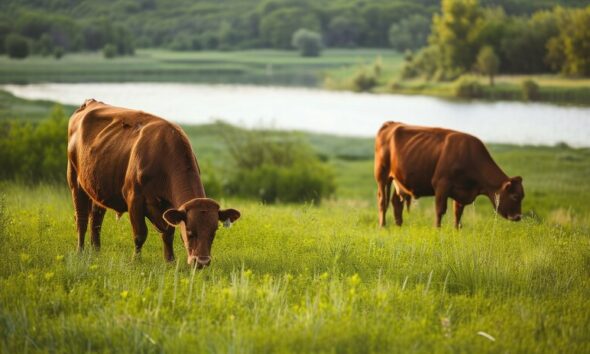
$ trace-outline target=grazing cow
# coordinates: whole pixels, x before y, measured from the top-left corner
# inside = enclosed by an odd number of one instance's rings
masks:
[[[406,125],[398,122],[385,122],[377,134],[375,144],[375,159],[374,172],[378,187],[379,225],[386,226],[386,215],[393,182],[394,188],[392,202],[396,224],[401,226],[403,206],[404,202],[409,203],[410,199],[425,196],[435,196],[436,215],[436,226],[440,227],[442,218],[447,208],[447,198],[454,198],[455,226],[459,228],[464,207],[473,202],[478,195],[487,195],[498,213],[509,220],[516,221],[521,220],[521,203],[524,196],[524,191],[521,177],[508,177],[497,165],[482,142],[476,137],[463,133],[446,129]]]
[[[74,204],[78,235],[78,249],[83,250],[85,235],[89,219],[91,220],[91,243],[96,249],[100,248],[100,231],[106,208],[113,209],[119,216],[128,210],[132,226],[135,246],[135,255],[139,255],[147,236],[146,216],[161,233],[164,246],[164,256],[167,261],[174,261],[173,242],[175,226],[179,226],[188,256],[188,263],[201,268],[211,263],[210,249],[220,220],[227,226],[239,218],[241,213],[234,209],[221,210],[217,202],[206,197],[197,162],[188,139],[180,127],[163,119],[144,112],[111,106],[91,99],[78,108],[69,120],[68,135],[68,160],[67,177]]]

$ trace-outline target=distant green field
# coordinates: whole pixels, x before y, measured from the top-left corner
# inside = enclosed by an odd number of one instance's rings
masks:
[[[179,234],[175,242],[176,264],[164,264],[160,238],[152,226],[141,259],[132,261],[133,244],[128,216],[116,221],[113,213],[108,211],[102,231],[102,251],[75,253],[75,226],[69,190],[64,183],[31,185],[10,181],[0,182],[0,344],[0,353],[35,352],[205,352],[258,353],[292,352],[359,353],[505,353],[586,353],[590,351],[590,203],[590,149],[496,145],[488,146],[495,160],[510,175],[523,175],[526,194],[523,205],[524,219],[517,224],[496,216],[489,201],[482,197],[466,209],[462,230],[454,230],[449,211],[440,230],[433,227],[434,210],[432,197],[416,200],[402,227],[377,228],[376,190],[372,175],[372,140],[295,132],[275,132],[307,140],[336,171],[337,195],[319,205],[264,205],[255,201],[217,196],[222,206],[240,209],[242,217],[231,229],[219,229],[213,248],[213,264],[200,272],[189,268]],[[185,127],[204,173],[230,168],[221,135],[222,124]],[[47,103],[6,98],[2,110],[17,115],[41,111]]]
[[[296,51],[260,50],[221,52],[204,51],[200,52],[176,52],[161,50],[138,50],[136,56],[105,59],[100,53],[73,54],[67,55],[59,60],[53,58],[33,57],[22,60],[12,60],[5,56],[0,56],[0,83],[76,82],[127,82],[132,81],[155,82],[196,82],[219,83],[241,83],[306,86],[318,86],[322,81],[324,72],[331,69],[360,65],[374,61],[379,56],[388,61],[397,61],[401,56],[395,51],[383,49],[372,49],[346,50],[333,49],[324,51],[320,58],[303,58]]]

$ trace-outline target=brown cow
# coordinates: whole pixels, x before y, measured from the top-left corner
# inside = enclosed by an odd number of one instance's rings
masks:
[[[203,267],[211,262],[210,250],[220,219],[227,225],[239,218],[241,213],[234,209],[221,210],[218,203],[206,197],[197,162],[188,139],[180,127],[163,119],[144,112],[111,106],[94,100],[87,100],[70,118],[68,132],[68,163],[67,176],[74,203],[78,235],[78,249],[82,251],[89,217],[91,221],[91,243],[97,250],[100,246],[100,230],[106,208],[114,209],[119,216],[128,210],[134,234],[135,254],[139,255],[147,236],[146,216],[161,233],[164,246],[164,256],[167,261],[174,261],[173,246],[174,226],[180,226],[183,241],[188,253],[188,263]]]
[[[403,206],[404,202],[409,202],[411,198],[418,198],[424,196],[435,196],[436,216],[436,226],[440,227],[442,218],[447,208],[447,198],[454,198],[455,226],[459,228],[464,207],[473,202],[478,195],[487,195],[498,213],[509,220],[517,221],[521,220],[521,202],[524,197],[524,191],[521,177],[508,177],[497,165],[482,142],[474,136],[448,129],[414,126],[396,122],[385,122],[377,134],[375,144],[375,167],[374,172],[378,187],[379,224],[383,227],[386,223],[386,216],[391,190],[392,182],[395,187],[392,200],[396,224],[401,226]]]

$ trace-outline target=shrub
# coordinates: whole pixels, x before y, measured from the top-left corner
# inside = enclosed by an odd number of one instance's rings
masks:
[[[117,54],[117,49],[115,45],[111,44],[106,44],[103,48],[103,56],[108,59],[114,58]]]
[[[301,56],[308,57],[315,57],[319,56],[323,47],[321,36],[319,33],[315,32],[305,29],[300,29],[293,33],[292,40],[292,46],[296,48],[301,52]]]
[[[48,119],[36,124],[18,122],[6,123],[0,128],[0,165],[4,168],[0,169],[0,179],[15,179],[30,182],[64,180],[67,162],[66,155],[68,120],[60,106],[56,106]]]
[[[57,48],[56,46],[53,52],[54,58],[58,60],[62,58],[64,54],[64,50],[63,47],[59,46]]]
[[[524,80],[521,84],[521,88],[522,96],[525,101],[533,101],[538,99],[539,97],[539,86],[535,81],[531,79],[526,79],[528,80]]]
[[[353,77],[352,82],[352,86],[355,91],[360,92],[366,92],[372,90],[377,84],[377,80],[375,76],[368,73],[364,70],[361,70]]]
[[[29,55],[30,51],[30,45],[28,40],[26,37],[16,34],[9,34],[5,40],[6,51],[10,58],[19,59],[24,59]]]
[[[465,77],[461,77],[455,81],[453,89],[455,97],[466,98],[479,98],[483,96],[483,88],[481,84],[476,80],[471,78]]]
[[[279,136],[263,131],[244,131],[231,128],[230,132],[224,136],[234,165],[230,174],[229,180],[225,187],[229,194],[258,199],[265,203],[288,202],[311,202],[320,203],[321,199],[330,195],[335,191],[334,175],[328,166],[321,162],[317,156],[308,145],[292,136]]]

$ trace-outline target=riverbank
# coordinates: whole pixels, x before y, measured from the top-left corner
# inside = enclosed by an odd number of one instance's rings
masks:
[[[215,51],[179,52],[155,49],[137,50],[135,56],[106,59],[99,53],[84,53],[68,54],[58,61],[52,57],[30,57],[23,60],[12,60],[0,55],[0,84],[16,83],[21,84],[53,82],[78,83],[85,82],[184,82],[271,85],[314,87],[321,85],[323,75],[325,71],[372,62],[377,56],[390,66],[402,59],[396,51],[384,49],[335,49],[325,50],[319,58],[303,58],[295,51],[273,50],[250,50],[225,52]]]
[[[403,80],[399,78],[399,71],[403,65],[400,61],[390,66],[382,65],[379,70],[375,70],[375,64],[362,66],[337,69],[327,72],[325,77],[323,86],[327,89],[349,91],[360,91],[387,94],[422,95],[438,97],[448,99],[471,100],[537,102],[565,105],[590,106],[590,79],[576,79],[555,75],[501,75],[496,77],[494,85],[490,86],[488,77],[472,75],[468,75],[451,82],[439,82],[420,79]]]
[[[295,51],[268,50],[176,52],[156,49],[138,50],[135,56],[106,59],[99,53],[82,53],[70,54],[59,60],[53,58],[33,57],[22,60],[12,60],[0,55],[0,84],[25,84],[51,82],[60,83],[105,82],[166,82],[269,85],[309,87],[320,87],[330,90],[365,91],[369,92],[435,96],[450,99],[471,99],[544,102],[559,104],[590,105],[590,79],[570,79],[555,75],[538,75],[530,76],[518,75],[497,77],[495,86],[491,87],[486,77],[469,77],[479,85],[478,91],[459,98],[456,92],[457,83],[398,79],[403,63],[403,55],[393,50],[381,49],[330,49],[322,51],[322,56],[315,58],[303,58]],[[532,79],[538,86],[538,92],[524,96],[522,82]],[[360,72],[364,73],[369,81],[359,86],[354,83]]]

